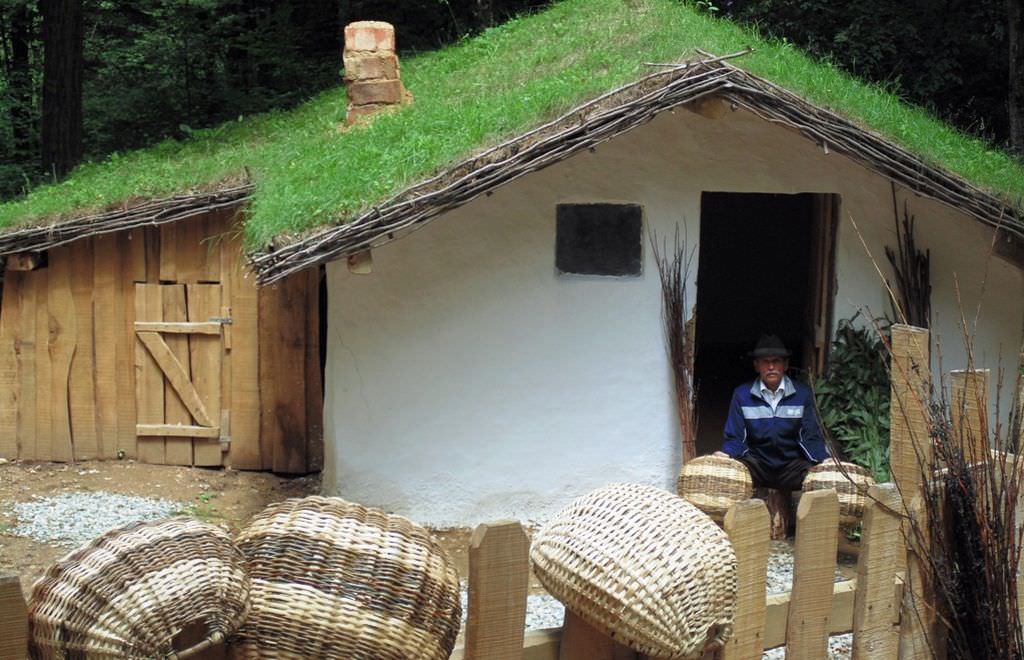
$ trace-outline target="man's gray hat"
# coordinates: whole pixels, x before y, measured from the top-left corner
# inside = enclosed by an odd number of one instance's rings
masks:
[[[753,358],[770,357],[788,357],[792,354],[785,346],[781,339],[777,335],[771,334],[762,334],[759,339],[754,349],[748,353],[748,356]]]

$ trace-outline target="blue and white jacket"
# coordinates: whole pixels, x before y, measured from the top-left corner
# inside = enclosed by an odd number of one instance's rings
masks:
[[[779,469],[792,460],[802,458],[817,463],[829,456],[823,439],[810,388],[787,377],[783,381],[784,395],[774,412],[768,402],[763,399],[759,390],[759,380],[737,387],[733,394],[725,427],[722,451],[734,458],[750,454],[770,470]]]

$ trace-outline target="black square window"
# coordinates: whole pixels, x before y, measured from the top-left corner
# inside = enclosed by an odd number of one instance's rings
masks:
[[[613,276],[637,276],[641,274],[642,258],[642,207],[634,204],[562,204],[557,206],[556,249],[556,267],[560,273]]]

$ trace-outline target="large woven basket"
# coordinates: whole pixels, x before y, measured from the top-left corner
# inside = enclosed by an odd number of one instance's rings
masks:
[[[677,482],[677,492],[688,501],[718,521],[722,521],[727,511],[736,503],[750,499],[753,493],[753,484],[748,468],[740,461],[727,457],[709,455],[693,458],[682,466]]]
[[[876,483],[866,468],[850,463],[827,459],[822,463],[811,467],[804,479],[802,489],[805,492],[834,488],[837,492],[840,506],[840,524],[844,526],[854,525],[860,522],[867,499],[867,490]]]
[[[235,540],[245,555],[253,582],[251,614],[232,643],[232,656],[245,658],[444,659],[451,654],[460,626],[461,611],[457,571],[445,552],[427,530],[402,517],[335,498],[310,497],[273,504],[252,519]]]
[[[719,647],[731,634],[737,587],[735,554],[725,533],[707,516],[685,500],[664,490],[645,485],[615,484],[600,489],[576,500],[549,522],[534,536],[530,554],[536,576],[550,593],[584,621],[641,653],[666,658],[687,658],[699,656],[706,646]]]
[[[209,524],[187,518],[176,518],[158,522],[136,523],[110,531],[60,560],[35,584],[29,601],[30,653],[33,658],[135,658],[184,657],[225,639],[238,628],[248,609],[250,584],[242,556],[226,531]],[[205,628],[205,638],[188,649],[174,651],[174,640],[185,628],[199,625]]]

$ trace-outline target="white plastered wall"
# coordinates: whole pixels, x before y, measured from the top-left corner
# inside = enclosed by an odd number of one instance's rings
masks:
[[[502,518],[541,521],[576,496],[613,481],[634,481],[672,488],[679,465],[679,442],[660,314],[660,286],[647,238],[651,230],[668,237],[681,222],[691,243],[698,242],[701,191],[798,193],[827,192],[842,195],[837,254],[836,319],[847,317],[864,305],[878,316],[888,311],[884,289],[849,220],[852,215],[875,258],[887,270],[882,246],[894,243],[890,183],[873,173],[790,132],[738,110],[716,121],[679,109],[595,149],[514,182],[441,217],[410,236],[374,251],[372,275],[351,275],[342,261],[328,264],[328,358],[325,380],[325,491],[397,512],[434,526],[465,525]],[[947,369],[964,366],[952,276],[959,274],[962,297],[973,316],[991,232],[941,204],[900,193],[917,217],[918,244],[931,250],[934,312]],[[555,274],[555,205],[592,202],[637,203],[644,207],[644,273],[634,278],[579,277]],[[988,289],[976,340],[976,366],[994,366],[997,356],[1016,356],[1024,304],[1024,283],[1020,271],[997,259],[988,265]]]

